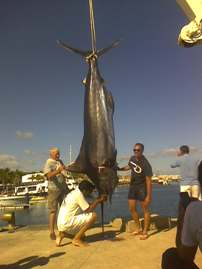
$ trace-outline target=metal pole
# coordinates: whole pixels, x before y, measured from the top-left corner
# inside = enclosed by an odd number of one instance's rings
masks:
[[[70,143],[69,150],[69,163],[73,162],[72,161],[72,147]]]
[[[101,220],[102,232],[103,237],[104,235],[104,202],[102,202],[101,205]]]

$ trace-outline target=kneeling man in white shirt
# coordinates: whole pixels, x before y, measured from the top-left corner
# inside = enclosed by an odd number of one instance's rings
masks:
[[[86,180],[85,180],[80,183],[78,187],[67,195],[63,201],[58,215],[57,223],[59,234],[56,240],[56,246],[60,246],[63,239],[66,233],[74,235],[72,242],[76,246],[84,246],[88,245],[81,239],[84,237],[86,231],[96,222],[97,216],[95,212],[92,212],[98,204],[103,202],[107,200],[107,196],[103,195],[99,197],[91,204],[88,203],[86,199],[92,192],[95,188],[93,184]]]

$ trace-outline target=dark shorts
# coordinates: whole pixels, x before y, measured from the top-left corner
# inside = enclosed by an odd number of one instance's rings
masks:
[[[60,206],[67,193],[67,191],[55,191],[52,190],[48,191],[48,207],[51,213],[52,212],[56,212],[58,208],[58,206]]]
[[[129,188],[128,197],[129,200],[133,200],[144,201],[146,197],[147,193],[146,186],[146,184],[130,184]]]

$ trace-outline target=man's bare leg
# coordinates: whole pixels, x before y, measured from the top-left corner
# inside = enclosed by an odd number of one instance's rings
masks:
[[[50,237],[53,241],[54,240],[56,239],[55,231],[54,231],[56,216],[56,211],[52,211],[51,213],[50,211],[49,218],[49,225]]]
[[[56,246],[60,247],[63,239],[66,237],[72,238],[73,236],[70,234],[68,234],[64,232],[59,231],[58,236],[56,238]],[[82,242],[84,240],[86,236],[85,233],[84,233],[82,237],[81,236]]]
[[[97,216],[95,212],[92,212],[92,216],[89,221],[85,224],[75,236],[72,241],[72,244],[76,246],[83,247],[83,246],[87,246],[87,245],[82,239],[85,235],[85,233],[95,222],[97,218]]]
[[[60,247],[58,246],[60,246],[62,241],[65,236],[65,233],[60,231],[57,237],[56,238],[56,246]]]
[[[136,200],[129,199],[128,201],[129,209],[133,219],[135,222],[137,228],[136,229],[136,230],[131,234],[136,235],[141,233],[141,229],[140,225],[139,216],[136,210]]]
[[[142,236],[139,238],[143,240],[148,238],[148,232],[150,224],[150,214],[149,207],[144,205],[144,202],[141,202],[141,206],[144,213],[144,227],[142,235]]]

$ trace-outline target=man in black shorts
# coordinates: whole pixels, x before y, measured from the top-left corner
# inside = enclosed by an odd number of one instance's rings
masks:
[[[152,183],[151,179],[152,175],[152,168],[150,164],[143,154],[144,149],[144,145],[140,143],[136,143],[133,149],[134,155],[130,159],[128,165],[117,170],[122,171],[126,171],[131,170],[131,178],[128,196],[129,209],[134,220],[137,225],[137,230],[132,233],[135,235],[140,235],[140,240],[144,240],[148,238],[148,231],[150,223],[150,218],[149,205],[151,201],[152,191]],[[140,201],[142,209],[144,213],[144,227],[143,232],[140,227],[139,217],[136,208],[137,201]]]

